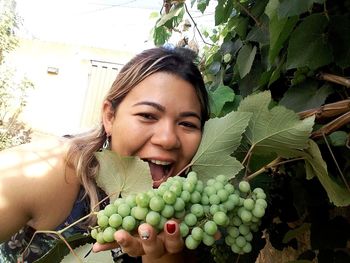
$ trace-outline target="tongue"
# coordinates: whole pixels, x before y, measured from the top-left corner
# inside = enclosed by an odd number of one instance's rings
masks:
[[[152,176],[153,181],[157,181],[162,179],[165,175],[164,171],[163,166],[159,165],[149,162],[150,171]]]

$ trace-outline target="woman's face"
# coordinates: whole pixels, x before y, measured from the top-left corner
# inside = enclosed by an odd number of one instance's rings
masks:
[[[178,173],[189,163],[196,152],[200,142],[202,133],[201,128],[201,109],[199,101],[194,88],[191,84],[175,75],[163,72],[158,72],[149,76],[132,89],[118,107],[115,113],[112,111],[110,103],[105,102],[104,109],[104,124],[107,134],[111,134],[111,149],[116,152],[124,156],[137,156],[149,163],[150,169],[154,183],[156,187],[163,181],[170,176],[174,176]]]

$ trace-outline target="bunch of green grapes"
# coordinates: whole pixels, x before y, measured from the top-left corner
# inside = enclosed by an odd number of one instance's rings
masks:
[[[227,179],[224,175],[219,175],[205,183],[198,179],[196,172],[191,171],[186,178],[177,176],[170,178],[160,185],[158,189],[154,189],[124,198],[119,198],[97,213],[97,225],[91,232],[91,236],[96,239],[98,243],[112,242],[115,231],[123,229],[131,233],[137,229],[140,224],[147,223],[151,225],[158,231],[162,231],[166,220],[174,218],[180,220],[180,231],[188,249],[195,249],[202,243],[210,247],[217,241],[219,231],[221,236],[234,253],[249,253],[252,249],[251,242],[253,237],[252,232],[257,231],[261,220],[264,215],[267,206],[266,195],[261,188],[252,189],[247,181],[241,181],[236,189]]]

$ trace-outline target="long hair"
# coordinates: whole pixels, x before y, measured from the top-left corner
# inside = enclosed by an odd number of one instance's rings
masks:
[[[194,52],[188,49],[182,48],[166,49],[168,48],[153,48],[144,51],[133,58],[121,69],[106,96],[105,100],[111,101],[114,112],[118,106],[132,89],[138,84],[153,73],[160,72],[166,72],[175,75],[188,82],[194,87],[200,103],[201,109],[201,125],[203,129],[205,121],[209,118],[209,110],[208,95],[200,72],[194,62],[195,56]],[[101,149],[103,144],[107,138],[107,135],[101,121],[98,127],[86,133],[75,136],[71,139],[71,145],[67,154],[67,165],[74,168],[85,190],[85,196],[89,197],[91,210],[98,204],[98,192],[95,180],[99,167],[99,164],[94,154]]]

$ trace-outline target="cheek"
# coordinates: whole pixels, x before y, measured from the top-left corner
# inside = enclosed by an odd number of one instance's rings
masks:
[[[183,145],[185,146],[184,150],[187,158],[191,160],[197,151],[201,141],[201,134],[197,135],[199,136],[193,136],[186,141]]]

